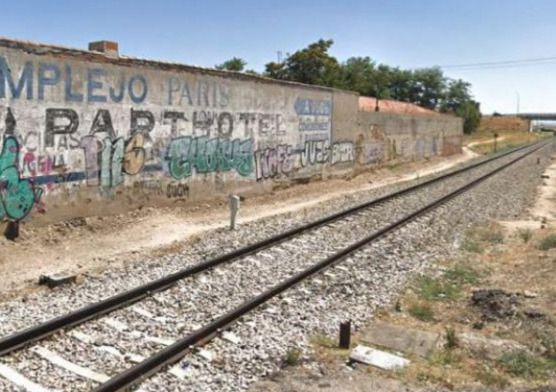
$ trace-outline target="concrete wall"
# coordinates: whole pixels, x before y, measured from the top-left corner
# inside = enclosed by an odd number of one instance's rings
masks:
[[[349,92],[277,81],[245,75],[171,64],[112,57],[89,52],[0,40],[0,138],[2,145],[0,156],[0,220],[20,220],[27,217],[46,222],[78,216],[117,212],[145,205],[161,205],[224,196],[231,192],[265,192],[276,182],[323,175],[353,167],[358,153],[364,164],[372,164],[378,161],[368,157],[365,141],[373,142],[396,119],[390,114],[374,128],[369,124],[361,126],[370,117],[358,113],[357,95]],[[409,138],[426,139],[427,126],[437,126],[437,122],[416,121],[410,128],[403,121],[398,124],[401,135],[388,136],[399,144],[393,149],[405,156]],[[418,156],[442,150],[442,140]]]
[[[449,155],[461,152],[463,120],[459,118],[445,115],[414,115],[374,112],[366,112],[360,111],[358,115],[358,126],[359,132],[356,138],[356,161],[362,165],[376,164],[391,160],[407,160],[420,159],[436,155]]]

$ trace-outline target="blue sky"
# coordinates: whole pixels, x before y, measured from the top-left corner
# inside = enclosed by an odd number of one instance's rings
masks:
[[[261,72],[265,63],[277,59],[277,51],[292,52],[320,38],[332,38],[335,42],[331,52],[341,61],[351,56],[369,56],[379,62],[409,68],[437,65],[472,63],[556,56],[556,48],[552,44],[556,35],[556,1],[550,0],[339,0],[303,1],[227,0],[217,1],[157,0],[65,0],[19,0],[2,3],[2,36],[82,48],[86,48],[89,40],[110,39],[120,42],[120,52],[126,55],[206,66],[212,66],[234,56],[243,57],[250,67]],[[515,112],[518,93],[521,111],[556,111],[556,62],[534,66],[481,70],[445,70],[447,76],[464,78],[472,83],[474,95],[482,104],[483,113]]]

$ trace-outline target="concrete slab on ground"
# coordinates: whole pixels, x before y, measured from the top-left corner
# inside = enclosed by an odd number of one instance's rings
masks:
[[[481,355],[491,360],[494,360],[498,358],[503,354],[507,352],[518,351],[527,351],[527,347],[515,341],[493,337],[488,337],[473,333],[468,332],[464,333],[458,334],[458,339],[461,345],[478,355]]]
[[[406,366],[411,362],[405,358],[383,351],[361,345],[357,345],[352,351],[350,355],[350,359],[356,361],[377,367],[386,370],[395,370]]]
[[[437,345],[441,336],[437,333],[432,333],[391,324],[377,320],[369,327],[364,330],[361,337],[361,341],[370,345],[384,347],[396,351],[415,354],[422,357],[427,357]]]

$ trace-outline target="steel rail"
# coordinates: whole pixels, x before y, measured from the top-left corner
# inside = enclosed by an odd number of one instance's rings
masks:
[[[161,368],[175,362],[184,356],[192,346],[214,335],[247,313],[286,290],[337,262],[371,242],[380,238],[413,220],[442,205],[508,167],[546,146],[543,142],[541,145],[480,177],[460,187],[446,195],[409,214],[401,219],[384,227],[321,261],[281,282],[269,289],[250,299],[206,325],[196,330],[182,339],[159,351],[142,362],[116,375],[93,390],[95,392],[113,392],[127,390],[141,380],[155,373]]]
[[[194,265],[123,292],[38,324],[16,332],[0,339],[0,356],[3,356],[35,341],[43,339],[62,329],[73,327],[92,319],[130,305],[154,293],[166,290],[181,280],[219,265],[271,246],[307,231],[334,221],[359,211],[379,204],[385,201],[398,197],[475,168],[514,153],[545,142],[541,141],[500,153],[488,158],[456,170],[446,173],[423,182],[346,209],[291,229],[257,242]]]

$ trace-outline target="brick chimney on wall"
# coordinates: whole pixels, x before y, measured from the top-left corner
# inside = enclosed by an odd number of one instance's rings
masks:
[[[103,41],[98,41],[89,43],[89,51],[93,51],[100,52],[113,57],[118,57],[119,53],[118,47],[118,43],[113,41],[101,40]]]

